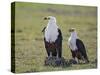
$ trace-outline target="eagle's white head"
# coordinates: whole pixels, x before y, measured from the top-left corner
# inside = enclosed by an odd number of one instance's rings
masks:
[[[56,23],[56,18],[53,16],[47,16],[49,17],[45,17],[44,20],[48,20],[50,24],[51,23]]]
[[[77,39],[78,38],[77,33],[75,28],[71,28],[72,29],[69,29],[70,34],[71,32],[71,36],[69,36],[73,39]]]
[[[45,30],[45,37],[46,41],[51,43],[56,41],[57,38],[59,33],[58,32],[58,27],[56,23],[56,18],[53,16],[47,16],[49,17],[45,17],[44,20],[48,20],[48,22],[47,26]]]

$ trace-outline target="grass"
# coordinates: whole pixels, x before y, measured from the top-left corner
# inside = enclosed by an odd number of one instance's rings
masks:
[[[16,73],[29,72],[33,72],[50,71],[69,70],[86,69],[97,68],[96,64],[95,59],[97,59],[97,9],[96,7],[78,6],[57,5],[45,4],[29,3],[21,2],[16,2],[15,11],[15,49],[15,66]],[[45,27],[47,25],[47,21],[45,21],[44,22],[43,17],[48,16],[50,15],[55,16],[57,19],[57,23],[62,32],[63,38],[63,52],[62,54],[65,59],[71,59],[71,53],[67,45],[67,42],[70,35],[68,31],[68,29],[73,27],[76,28],[78,35],[83,41],[86,47],[90,62],[89,64],[81,64],[73,65],[69,67],[60,67],[44,66],[44,62],[45,58],[47,55],[45,48],[44,49],[43,33],[41,32],[44,26]]]

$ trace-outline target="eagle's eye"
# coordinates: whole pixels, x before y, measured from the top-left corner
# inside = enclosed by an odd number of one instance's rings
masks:
[[[47,20],[49,18],[45,17],[44,16],[44,20]]]

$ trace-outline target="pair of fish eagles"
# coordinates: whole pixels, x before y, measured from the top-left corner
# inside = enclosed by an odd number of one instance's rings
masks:
[[[56,18],[52,16],[47,16],[49,17],[45,17],[44,20],[48,20],[49,21],[46,28],[45,26],[44,29],[41,31],[44,32],[44,40],[45,48],[47,52],[48,57],[55,56],[53,57],[61,58],[62,56],[62,35],[61,31],[58,27],[56,23]],[[83,42],[82,43],[82,39],[81,41],[77,36],[77,34],[75,28],[71,28],[70,30],[69,28],[69,32],[71,32],[71,34],[68,41],[68,45],[70,49],[72,54],[72,58],[76,60],[77,57],[78,61],[80,59],[85,60],[83,61],[89,62],[88,57],[86,51],[86,49]]]

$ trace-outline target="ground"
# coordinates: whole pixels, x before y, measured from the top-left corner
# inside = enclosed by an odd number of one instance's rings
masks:
[[[50,71],[69,70],[86,69],[97,68],[96,64],[97,56],[97,9],[96,7],[78,6],[58,5],[42,4],[24,3],[23,2],[21,3],[17,2],[15,8],[15,46],[15,67],[16,65],[15,69],[17,73],[26,72],[35,72],[46,71]],[[47,54],[44,46],[44,42],[43,38],[44,36],[42,32],[42,29],[47,25],[47,21],[45,21],[42,19],[46,16],[55,16],[57,20],[57,23],[62,32],[63,38],[63,46],[62,53],[63,57],[67,60],[68,59],[72,59],[70,50],[68,47],[67,42],[70,35],[71,34],[67,31],[72,27],[76,28],[79,38],[81,38],[83,41],[86,47],[88,56],[90,61],[90,63],[86,64],[78,64],[67,67],[62,67],[44,66],[44,61],[47,56]]]

